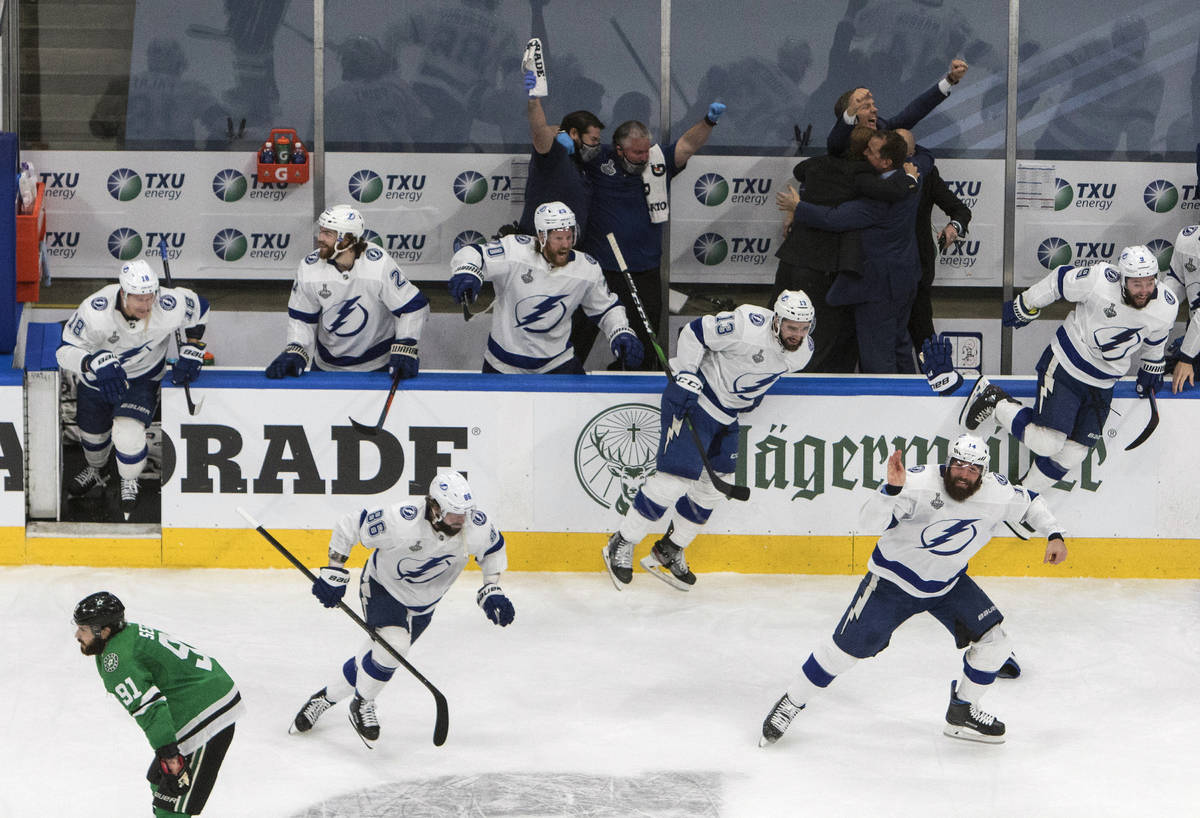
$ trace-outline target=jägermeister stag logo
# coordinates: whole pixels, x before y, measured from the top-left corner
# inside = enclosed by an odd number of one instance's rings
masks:
[[[626,403],[604,410],[589,420],[580,433],[575,446],[575,468],[578,480],[587,494],[599,504],[623,514],[628,510],[637,491],[655,471],[654,464],[658,447],[660,422],[658,408],[648,404]]]

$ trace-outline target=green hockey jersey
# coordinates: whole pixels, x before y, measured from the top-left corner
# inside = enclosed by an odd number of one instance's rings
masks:
[[[164,632],[132,622],[108,641],[102,653],[96,656],[97,669],[108,692],[117,697],[143,730],[152,748],[156,749],[175,741],[184,755],[188,755],[238,718],[244,709],[237,686],[217,661]]]

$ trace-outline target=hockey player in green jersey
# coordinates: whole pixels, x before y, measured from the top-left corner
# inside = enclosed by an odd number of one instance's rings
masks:
[[[124,605],[115,595],[103,590],[85,597],[75,608],[76,638],[84,655],[95,656],[96,666],[107,691],[117,697],[143,730],[156,755],[146,776],[152,788],[154,816],[199,815],[208,799],[234,732],[234,722],[244,709],[237,686],[217,661],[154,627],[126,622]]]

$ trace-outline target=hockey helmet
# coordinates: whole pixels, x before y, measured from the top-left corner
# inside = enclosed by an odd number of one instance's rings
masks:
[[[816,318],[815,309],[811,300],[803,290],[783,290],[776,299],[774,307],[775,314],[782,319],[812,323]]]
[[[555,201],[539,205],[534,214],[534,226],[538,241],[544,246],[551,231],[559,229],[567,229],[571,231],[571,246],[574,247],[578,234],[577,224],[574,212],[562,202]]]
[[[341,204],[332,206],[321,213],[317,220],[317,230],[326,229],[335,233],[337,237],[337,245],[340,247],[361,241],[366,228],[361,214],[356,210],[348,205]],[[345,242],[345,238],[352,238],[351,242]]]
[[[473,497],[469,486],[464,476],[456,471],[442,471],[437,474],[432,481],[429,488],[428,497],[436,502],[440,510],[439,517],[449,513],[458,514],[466,514],[474,509]]]
[[[1123,248],[1119,257],[1117,266],[1123,278],[1141,278],[1157,276],[1159,269],[1158,261],[1154,255],[1145,245],[1135,245]]]
[[[121,630],[125,625],[125,609],[123,603],[112,593],[105,591],[91,593],[77,604],[74,611],[73,620],[76,625],[89,627],[97,636],[104,627],[110,627],[115,631]]]
[[[964,433],[955,440],[949,454],[948,465],[955,460],[965,464],[978,466],[982,471],[986,469],[990,456],[987,446],[982,439],[974,435]]]
[[[153,294],[158,291],[159,285],[157,276],[146,261],[141,259],[137,259],[124,263],[120,269],[119,278],[121,290],[128,295],[142,295]]]

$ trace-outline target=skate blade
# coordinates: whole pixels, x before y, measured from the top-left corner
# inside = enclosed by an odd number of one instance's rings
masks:
[[[618,591],[623,591],[624,587],[627,583],[621,581],[615,573],[611,564],[607,546],[602,549],[603,560],[608,574],[614,585]],[[632,582],[632,576],[629,581]]]
[[[685,592],[690,591],[692,586],[685,583],[677,578],[667,569],[662,566],[651,554],[639,561],[641,566],[648,572],[672,587]]]
[[[294,721],[288,726],[288,735],[301,735],[306,731],[302,731],[297,728]]]
[[[989,736],[978,733],[969,729],[964,726],[951,725],[947,724],[943,731],[944,735],[953,738],[981,743],[1000,744],[1005,742],[1005,735]]]
[[[772,745],[776,742],[769,739],[765,736],[760,736],[758,743],[759,748],[764,748]]]
[[[968,410],[978,396],[986,389],[990,382],[985,376],[981,376],[976,381],[971,391],[965,401],[959,415],[959,426],[969,431],[977,431],[967,427],[967,414]]]
[[[353,720],[348,718],[348,719],[356,736],[358,736],[367,749],[374,749],[374,741],[369,740],[360,733],[358,731],[354,726]]]

